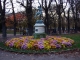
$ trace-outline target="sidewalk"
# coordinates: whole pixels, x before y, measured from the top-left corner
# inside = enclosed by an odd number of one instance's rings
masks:
[[[7,40],[8,39],[15,38],[16,37],[20,37],[24,35],[16,34],[16,36],[13,35],[15,34],[7,34],[7,37],[5,38],[2,37],[2,34],[0,34],[0,41],[2,42]]]

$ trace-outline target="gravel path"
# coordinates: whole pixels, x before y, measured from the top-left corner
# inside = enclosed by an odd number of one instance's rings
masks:
[[[62,54],[56,54],[58,53],[54,54],[22,54],[10,52],[0,50],[0,60],[80,60],[80,54],[79,56],[78,52],[74,53],[70,53]]]

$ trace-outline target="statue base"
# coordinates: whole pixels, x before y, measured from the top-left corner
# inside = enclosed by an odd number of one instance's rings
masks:
[[[46,38],[46,33],[35,33],[33,34],[34,38],[35,39]]]

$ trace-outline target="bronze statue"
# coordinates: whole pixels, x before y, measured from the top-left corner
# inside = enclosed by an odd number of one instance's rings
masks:
[[[41,19],[42,14],[42,10],[41,6],[38,6],[38,10],[35,15],[36,18],[37,16]]]

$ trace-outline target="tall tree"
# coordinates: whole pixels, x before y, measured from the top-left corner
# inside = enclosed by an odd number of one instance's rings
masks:
[[[50,29],[50,30],[54,28],[53,33],[57,33],[57,19],[58,17],[56,11],[56,5],[55,4],[51,4],[49,11],[50,18],[49,19],[49,23],[50,27],[49,25]]]
[[[70,0],[69,2],[71,10],[72,10],[74,21],[74,26],[75,30],[74,28],[75,33],[77,33],[77,26],[78,18],[77,20],[78,9],[77,8],[78,0]]]
[[[77,30],[80,31],[80,1],[78,0],[77,5],[76,3],[77,14],[76,13],[77,16],[76,17],[78,22],[77,26],[78,24]]]
[[[16,20],[15,13],[14,9],[13,0],[10,0],[12,7],[13,14],[14,18],[14,36],[16,36]]]
[[[61,33],[61,14],[63,11],[63,0],[59,0],[57,3],[57,0],[55,0],[57,9],[56,10],[56,11],[58,15],[58,29],[60,35]]]
[[[78,15],[80,7],[80,1],[79,0],[75,0],[75,9],[76,7],[75,12],[76,10],[75,17],[75,33],[77,33],[78,29],[78,24],[77,23],[79,22],[78,17]]]
[[[33,12],[32,9],[32,1],[34,0],[26,0],[26,5],[24,5],[24,0],[23,3],[18,1],[17,2],[21,4],[19,5],[21,5],[25,8],[26,12],[26,16],[28,21],[28,25],[29,35],[32,35],[33,34],[33,30],[32,19]]]
[[[5,18],[5,10],[6,0],[1,1],[1,0],[0,1],[0,17],[2,18],[0,18],[2,25],[2,36],[4,37],[8,36],[6,35],[6,31]]]
[[[64,17],[68,20],[66,21],[67,25],[67,30],[69,34],[70,32],[70,8],[69,6],[67,11],[64,10]],[[67,8],[67,4],[70,3],[70,0],[67,0],[66,2],[66,6]],[[66,15],[67,13],[67,17]]]

